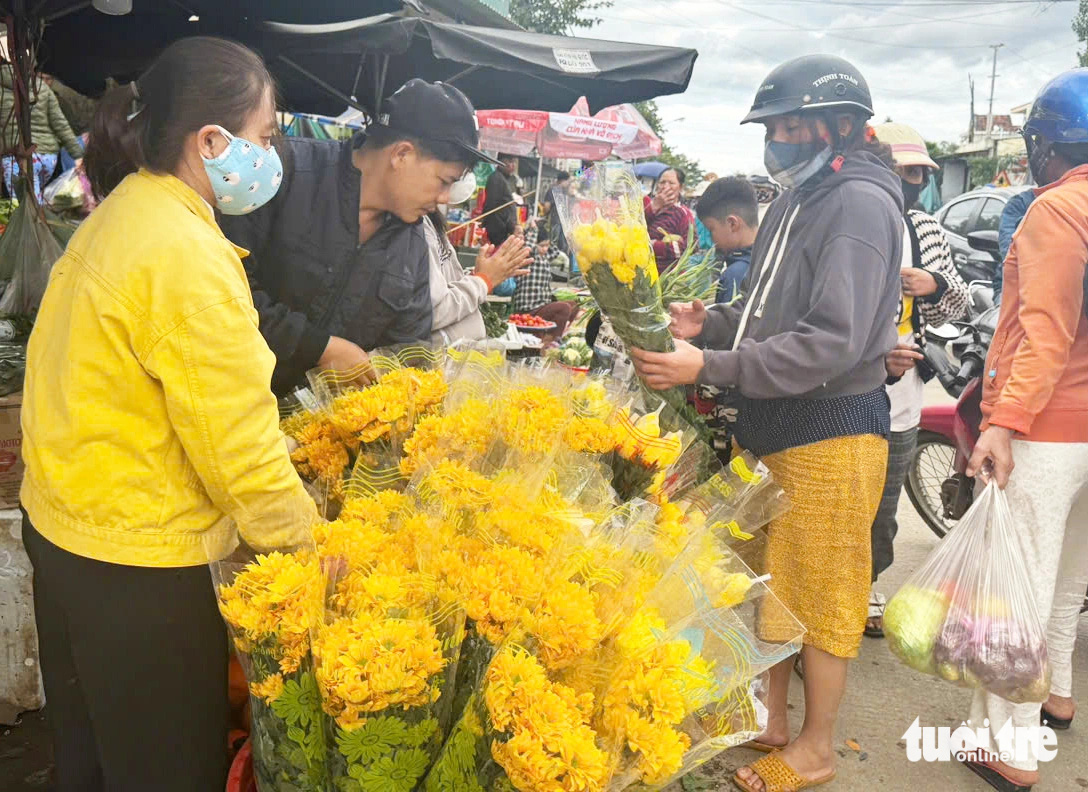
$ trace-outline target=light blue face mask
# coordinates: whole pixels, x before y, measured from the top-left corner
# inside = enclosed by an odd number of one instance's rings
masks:
[[[769,141],[765,144],[765,166],[772,179],[786,189],[799,187],[822,170],[832,158],[832,148],[824,142],[818,140],[813,142],[796,144],[783,142]]]
[[[217,208],[225,215],[242,215],[247,214],[264,205],[274,197],[282,181],[282,163],[274,147],[266,149],[245,139],[236,137],[218,125],[217,130],[227,139],[228,145],[216,158],[202,159],[215,196]]]

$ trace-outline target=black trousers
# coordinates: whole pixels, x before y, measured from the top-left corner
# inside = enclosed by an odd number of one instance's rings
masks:
[[[167,569],[132,567],[110,564],[75,555],[50,543],[34,529],[24,512],[22,537],[34,570],[34,595],[46,708],[54,740],[55,792],[222,792],[227,774],[227,636],[216,603],[207,566]]]

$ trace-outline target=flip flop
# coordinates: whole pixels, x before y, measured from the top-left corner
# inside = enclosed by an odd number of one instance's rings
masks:
[[[748,766],[763,782],[764,792],[799,792],[804,789],[826,784],[835,778],[837,772],[833,771],[826,776],[815,780],[809,780],[800,775],[791,767],[780,759],[777,754],[772,753]],[[756,792],[755,788],[748,782],[740,778],[738,774],[734,774],[733,781],[736,787],[744,792]]]
[[[1064,731],[1070,729],[1073,718],[1060,718],[1049,713],[1044,706],[1041,710],[1040,716],[1041,724],[1049,727],[1057,731]]]
[[[968,760],[963,762],[966,767],[985,781],[993,788],[999,792],[1031,792],[1032,785],[1022,785],[1015,782],[988,764]]]

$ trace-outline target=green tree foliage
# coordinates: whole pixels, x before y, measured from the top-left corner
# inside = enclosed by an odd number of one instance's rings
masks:
[[[510,19],[527,30],[543,33],[561,35],[569,35],[575,30],[593,27],[603,21],[594,13],[613,5],[612,0],[512,0],[510,7]]]
[[[956,144],[948,141],[934,142],[930,141],[926,141],[927,150],[930,157],[935,160],[954,154],[956,149]]]
[[[1072,30],[1077,36],[1079,42],[1086,45],[1084,48],[1078,51],[1078,65],[1082,67],[1088,66],[1088,0],[1080,0],[1077,12],[1074,17],[1072,23]]]

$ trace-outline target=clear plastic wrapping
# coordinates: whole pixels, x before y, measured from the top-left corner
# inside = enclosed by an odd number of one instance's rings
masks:
[[[556,207],[571,248],[594,299],[610,321],[613,330],[626,346],[657,352],[671,352],[675,347],[669,329],[669,314],[664,307],[656,262],[645,222],[642,187],[629,163],[601,162],[573,179],[571,188],[558,196]],[[674,388],[664,396],[674,408],[680,409],[684,403],[683,388]]]
[[[305,792],[326,792],[327,786],[323,716],[311,651],[312,637],[321,620],[323,577],[313,546],[266,553],[256,553],[243,546],[228,558],[210,563],[220,609],[249,685],[251,708],[251,739],[255,776],[260,790],[296,789]]]

